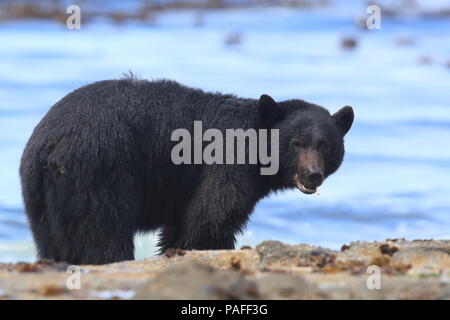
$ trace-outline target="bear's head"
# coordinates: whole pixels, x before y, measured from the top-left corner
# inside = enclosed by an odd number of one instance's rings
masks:
[[[279,187],[283,188],[296,187],[305,194],[315,193],[318,187],[323,183],[324,179],[336,171],[342,163],[344,152],[344,137],[352,126],[354,115],[352,107],[346,106],[332,115],[325,108],[299,100],[290,100],[276,103],[269,95],[262,95],[258,103],[258,110],[262,126],[269,129],[279,129],[279,171],[275,178]]]

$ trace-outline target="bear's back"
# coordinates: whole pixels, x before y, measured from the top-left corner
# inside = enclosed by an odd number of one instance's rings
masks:
[[[138,157],[141,153],[153,159],[155,164],[159,162],[165,163],[169,161],[173,144],[170,140],[175,129],[184,128],[192,132],[194,120],[211,119],[203,122],[209,127],[224,118],[223,112],[234,115],[223,108],[226,101],[238,99],[231,95],[205,92],[201,90],[186,87],[173,81],[165,80],[152,81],[129,78],[117,80],[106,80],[93,83],[75,90],[67,95],[54,105],[36,127],[23,154],[29,159],[36,159],[45,154],[54,157],[59,161],[70,159],[80,162],[90,159],[101,164],[104,159],[112,159],[121,153],[123,158]],[[235,121],[240,122],[239,117]]]

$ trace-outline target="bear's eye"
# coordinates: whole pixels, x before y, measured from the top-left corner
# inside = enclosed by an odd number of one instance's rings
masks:
[[[299,148],[303,146],[302,142],[299,140],[295,139],[291,141],[291,145],[296,148]]]
[[[325,140],[321,140],[318,144],[317,147],[320,151],[320,149],[327,150],[328,146],[327,142]]]

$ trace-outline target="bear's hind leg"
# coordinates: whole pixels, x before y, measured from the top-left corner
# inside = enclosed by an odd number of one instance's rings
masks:
[[[70,176],[60,176],[53,184],[48,184],[47,195],[47,213],[51,227],[52,237],[58,252],[57,260],[75,264],[103,264],[134,259],[134,234],[136,230],[137,219],[144,209],[143,190],[134,177],[124,171],[119,174],[104,174],[96,172],[91,178],[76,179],[72,180]]]
[[[54,238],[47,220],[44,216],[39,215],[38,217],[29,220],[29,221],[37,251],[37,255],[39,259],[48,259],[58,261],[60,256],[54,241]],[[29,209],[26,211],[35,213],[35,208]]]
[[[88,195],[86,201],[75,206],[76,196],[64,206],[54,210],[52,213],[55,218],[53,232],[57,244],[59,255],[59,260],[74,264],[104,264],[134,259],[134,243],[133,216],[136,216],[136,208],[133,202],[128,205],[110,198],[106,198],[96,195]]]
[[[29,170],[24,170],[28,168],[22,168],[21,172],[22,186],[22,192],[28,223],[32,232],[33,237],[36,248],[38,258],[43,259],[49,259],[58,260],[59,256],[54,236],[52,232],[49,220],[47,207],[42,193],[43,187],[41,183],[40,177],[35,171]],[[35,174],[30,174],[30,171]]]
[[[84,228],[82,232],[86,235],[72,236],[61,244],[61,261],[64,261],[75,264],[105,264],[129,260],[134,260],[134,250],[133,233],[118,229],[118,233],[111,233],[99,232],[97,228]]]

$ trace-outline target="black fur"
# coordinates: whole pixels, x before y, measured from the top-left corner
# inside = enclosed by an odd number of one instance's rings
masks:
[[[293,100],[277,103],[267,96],[262,96],[260,101],[189,88],[172,81],[151,81],[131,79],[102,81],[77,89],[55,104],[36,127],[24,151],[20,171],[25,206],[40,258],[47,258],[77,264],[102,264],[134,258],[133,234],[161,228],[160,251],[170,248],[199,249],[228,249],[234,247],[235,235],[243,229],[256,203],[271,191],[294,187],[292,175],[296,168],[295,159],[299,146],[291,147],[292,139],[301,139],[303,145],[315,146],[325,141],[322,151],[326,164],[326,176],[335,171],[341,163],[344,151],[342,136],[351,126],[348,110],[336,121],[325,109],[300,100]],[[177,143],[170,140],[172,131],[178,128],[185,128],[192,132],[194,120],[203,120],[203,129],[217,128],[223,131],[228,128],[280,128],[280,172],[274,176],[260,176],[259,165],[175,165],[170,161],[171,149]]]

